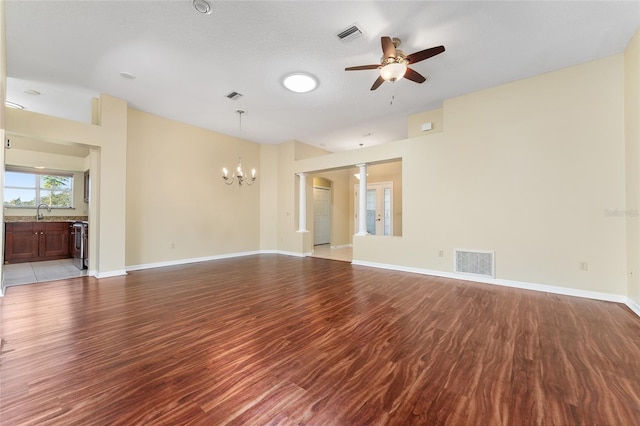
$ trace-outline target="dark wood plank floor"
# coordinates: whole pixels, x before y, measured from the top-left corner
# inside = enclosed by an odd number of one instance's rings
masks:
[[[323,259],[261,255],[135,272],[127,276],[96,280],[89,277],[9,288],[1,301],[0,422],[3,426],[29,424],[82,425],[272,425],[429,425],[440,424],[463,425],[640,425],[640,319],[623,305],[362,267]]]

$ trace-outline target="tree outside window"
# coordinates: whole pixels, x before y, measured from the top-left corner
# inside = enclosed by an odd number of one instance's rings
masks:
[[[54,208],[69,208],[73,207],[73,176],[60,174],[46,173],[32,173],[20,171],[16,171],[8,169],[5,173],[5,194],[4,207],[20,207],[24,208],[35,207],[42,203],[46,204]]]

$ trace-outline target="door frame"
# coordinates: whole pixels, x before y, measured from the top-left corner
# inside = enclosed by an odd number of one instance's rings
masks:
[[[329,197],[329,221],[328,219],[329,224],[328,228],[329,236],[329,240],[328,244],[331,245],[332,223],[332,210],[333,206],[332,197],[332,187],[315,186],[315,185],[311,188],[313,189],[312,194],[314,208],[313,211],[313,246],[318,245],[316,242],[316,221],[317,211],[315,208],[315,190],[317,189],[321,190],[328,191]],[[325,244],[324,242],[319,244]]]
[[[390,201],[389,228],[390,232],[388,236],[394,236],[393,219],[393,215],[394,205],[393,201],[394,195],[393,181],[385,181],[383,182],[367,182],[367,190],[372,189],[382,189],[381,194],[381,199],[377,201],[378,206],[382,205],[382,211],[384,215],[384,189],[388,188],[391,190],[390,195]],[[353,227],[355,235],[360,230],[358,229],[359,223],[358,219],[359,203],[358,193],[359,189],[359,184],[354,184],[354,213],[353,217],[354,223]],[[384,224],[382,227],[382,234],[368,234],[371,235],[377,235],[384,236]]]

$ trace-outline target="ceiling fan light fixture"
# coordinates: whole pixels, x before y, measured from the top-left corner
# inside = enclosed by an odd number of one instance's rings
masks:
[[[300,93],[306,93],[314,90],[318,86],[318,82],[316,78],[310,74],[304,73],[294,73],[285,77],[282,82],[283,86],[287,89],[293,92]]]
[[[393,82],[402,79],[406,72],[407,68],[406,64],[397,62],[392,62],[380,68],[380,75],[385,81],[389,81]]]

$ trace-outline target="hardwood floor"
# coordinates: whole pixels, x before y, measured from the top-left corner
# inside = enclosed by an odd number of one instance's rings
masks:
[[[0,425],[79,425],[303,425],[509,425],[542,424],[565,425],[640,425],[640,319],[624,305],[362,267],[323,259],[262,255],[134,272],[126,276],[98,280],[88,277],[9,288],[1,301]]]

